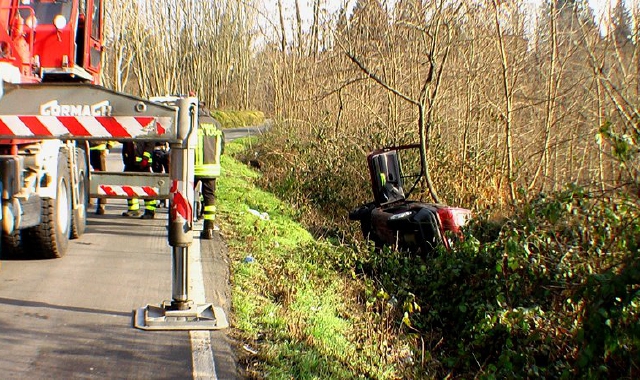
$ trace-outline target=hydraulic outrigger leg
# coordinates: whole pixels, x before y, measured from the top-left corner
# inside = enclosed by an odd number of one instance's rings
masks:
[[[135,327],[146,330],[213,330],[227,328],[228,322],[222,307],[215,307],[211,304],[194,304],[188,297],[188,252],[193,240],[192,230],[193,226],[192,208],[193,190],[193,177],[194,149],[197,137],[197,98],[187,98],[178,100],[179,109],[178,115],[177,141],[171,144],[171,166],[170,170],[172,183],[170,192],[169,243],[172,247],[172,301],[164,301],[160,306],[148,305],[137,310],[134,317]]]
[[[188,248],[174,247],[172,251],[173,265],[173,297],[171,301],[164,301],[160,306],[150,305],[137,309],[135,317],[135,327],[145,330],[215,330],[229,327],[224,310],[209,303],[203,304],[195,304],[187,297],[187,280],[188,272],[187,268]]]

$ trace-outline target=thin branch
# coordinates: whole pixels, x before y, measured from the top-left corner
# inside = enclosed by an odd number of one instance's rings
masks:
[[[398,90],[394,88],[389,85],[382,79],[375,74],[349,51],[345,51],[345,53],[351,61],[355,63],[367,76],[386,89],[401,98],[407,101],[416,106],[420,106],[420,102],[402,93]]]

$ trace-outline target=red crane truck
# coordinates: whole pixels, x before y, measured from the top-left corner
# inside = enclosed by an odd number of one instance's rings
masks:
[[[110,91],[100,86],[103,51],[103,0],[0,0],[0,70],[2,97],[0,101],[0,181],[2,188],[2,254],[28,255],[57,259],[65,254],[69,239],[78,238],[84,231],[89,196],[110,197],[107,193],[98,191],[104,181],[114,186],[133,181],[133,186],[139,188],[147,184],[163,194],[153,194],[159,198],[168,197],[169,177],[139,179],[117,175],[92,176],[88,163],[87,141],[93,139],[121,140],[153,138],[171,131],[175,124],[177,110],[128,95]],[[152,197],[145,193],[138,198]]]

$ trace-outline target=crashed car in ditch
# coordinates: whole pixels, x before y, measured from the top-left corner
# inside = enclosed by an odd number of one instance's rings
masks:
[[[424,254],[431,252],[439,245],[449,248],[454,240],[462,237],[461,228],[471,219],[471,211],[467,209],[417,201],[407,199],[420,179],[421,169],[418,174],[403,175],[399,152],[411,151],[416,152],[420,145],[408,145],[404,146],[385,148],[371,152],[367,158],[374,200],[353,210],[349,214],[350,220],[359,221],[364,237],[374,242],[377,247],[390,246],[401,250]],[[405,194],[405,179],[413,179],[410,190]]]

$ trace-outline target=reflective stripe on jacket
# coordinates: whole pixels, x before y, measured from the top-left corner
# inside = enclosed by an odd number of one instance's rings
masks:
[[[123,162],[128,169],[130,170],[138,166],[142,161],[144,156],[148,158],[148,164],[151,165],[152,161],[153,143],[142,141],[137,142],[124,142],[123,147],[122,154]]]
[[[153,162],[152,157],[153,157],[152,153],[148,151],[144,151],[142,152],[142,156],[138,156],[139,152],[137,150],[135,159],[136,163],[141,163],[143,160],[143,158],[147,158],[148,163],[152,163]]]
[[[91,141],[90,143],[89,141],[90,149],[91,150],[97,150],[101,151],[106,150],[111,148],[113,144],[112,142],[96,141]]]

